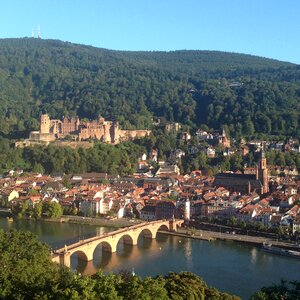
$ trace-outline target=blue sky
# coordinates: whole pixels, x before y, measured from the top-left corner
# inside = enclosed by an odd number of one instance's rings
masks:
[[[104,48],[120,50],[161,50],[165,51],[186,49],[191,50],[216,50],[252,54],[300,64],[300,41],[299,37],[300,27],[300,0],[295,0],[0,0],[0,38],[31,36],[32,29],[37,33],[37,28],[40,24],[42,38],[49,39],[57,39]]]

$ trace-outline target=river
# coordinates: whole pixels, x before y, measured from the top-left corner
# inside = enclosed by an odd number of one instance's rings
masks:
[[[102,253],[101,248],[96,248],[94,255],[94,261],[88,263],[78,262],[76,256],[72,257],[71,263],[73,268],[84,274],[91,274],[100,268],[107,272],[117,272],[121,270],[133,270],[138,275],[143,277],[148,276],[164,275],[171,271],[177,272],[184,271],[191,271],[202,277],[208,284],[224,291],[235,294],[246,299],[263,286],[268,286],[274,283],[279,283],[280,279],[291,280],[300,280],[300,260],[293,258],[269,254],[256,247],[227,241],[216,241],[210,242],[190,239],[162,234],[158,234],[157,238],[153,240],[139,238],[138,246],[129,246],[119,243],[117,252],[112,254]],[[13,228],[30,231],[37,235],[41,241],[50,244],[52,248],[57,248],[69,243],[77,241],[81,238],[102,234],[114,229],[86,225],[19,220],[12,222],[0,218],[0,228],[6,229]]]

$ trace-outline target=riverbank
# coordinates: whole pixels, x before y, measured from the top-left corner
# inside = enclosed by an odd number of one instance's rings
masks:
[[[188,228],[178,228],[177,232],[160,231],[163,233],[187,238],[202,240],[211,241],[217,240],[228,241],[232,241],[240,243],[245,243],[254,245],[260,247],[265,243],[271,244],[274,246],[279,247],[285,249],[300,251],[300,247],[294,244],[277,240],[273,238],[261,237],[257,237],[245,235],[228,233],[217,232],[204,230],[194,230],[192,231]]]
[[[108,227],[115,228],[119,228],[131,226],[138,224],[142,222],[141,220],[133,219],[121,218],[123,219],[109,219],[97,217],[98,218],[75,216],[68,215],[55,219],[51,219],[43,218],[38,220],[49,222],[69,223],[76,224],[81,224],[95,226]]]
[[[119,219],[109,219],[97,217],[98,218],[88,217],[84,217],[67,215],[66,217],[65,215],[59,218],[33,218],[23,217],[21,218],[17,217],[13,217],[20,220],[25,220],[38,221],[54,223],[63,223],[80,224],[94,226],[108,227],[113,228],[117,228],[115,229],[136,225],[142,222],[141,220],[135,219],[129,219],[125,218]],[[6,217],[5,215],[1,215],[0,217]],[[12,217],[11,213],[9,216]],[[13,221],[13,218],[9,218],[12,219]]]
[[[90,225],[95,225],[105,227],[110,227],[119,228],[131,226],[138,224],[142,222],[141,220],[124,218],[119,219],[115,219],[97,218],[86,217],[74,216],[63,216],[60,218],[60,222],[72,223],[76,223]]]

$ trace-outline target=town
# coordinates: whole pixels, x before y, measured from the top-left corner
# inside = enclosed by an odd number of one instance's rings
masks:
[[[0,77],[0,299],[84,299],[165,300],[203,299],[300,300],[300,56],[297,50],[300,2],[262,1],[60,1],[1,1]]]
[[[134,175],[124,177],[103,173],[65,174],[55,174],[49,175],[29,173],[25,173],[21,170],[12,170],[0,179],[1,191],[1,206],[10,208],[14,215],[24,217],[58,217],[63,214],[93,217],[103,217],[109,219],[133,218],[147,221],[177,218],[191,222],[197,220],[203,220],[211,222],[221,222],[244,228],[253,228],[263,231],[277,232],[284,236],[298,236],[300,229],[300,181],[294,175],[270,174],[271,169],[267,164],[264,147],[259,147],[259,160],[256,168],[245,168],[244,174],[240,172],[227,172],[219,173],[214,176],[208,176],[200,170],[195,170],[188,174],[181,174],[177,165],[157,160],[157,151],[152,151],[148,160],[145,152],[138,162],[137,171]],[[157,161],[159,167],[154,175],[150,177],[148,165],[151,160]],[[217,137],[219,142],[229,145],[230,141],[224,132]],[[51,205],[59,206],[60,210],[51,209]]]

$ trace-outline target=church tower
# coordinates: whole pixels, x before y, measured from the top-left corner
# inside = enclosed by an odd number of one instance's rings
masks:
[[[222,133],[219,137],[218,144],[221,145],[226,148],[230,148],[231,146],[230,140],[227,136],[224,128],[222,129]]]
[[[260,153],[260,158],[258,164],[256,174],[256,179],[261,181],[262,186],[262,193],[268,193],[269,191],[269,183],[268,174],[267,163],[264,148],[263,150],[263,146]]]
[[[184,220],[189,221],[190,219],[190,202],[188,197],[185,202],[185,207],[184,216]]]

